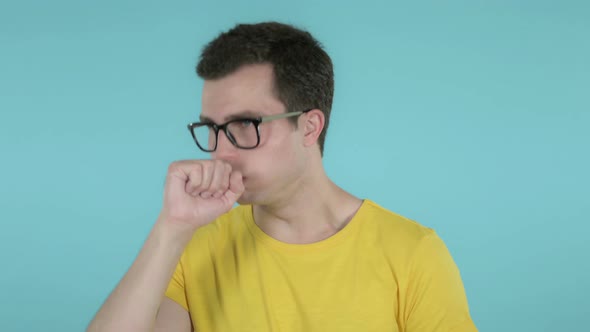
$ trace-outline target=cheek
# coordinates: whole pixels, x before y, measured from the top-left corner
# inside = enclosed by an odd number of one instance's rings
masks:
[[[265,153],[276,155],[283,155],[292,154],[296,145],[297,140],[300,139],[298,130],[295,129],[292,124],[284,120],[277,120],[282,122],[267,123],[266,125],[261,125],[259,129],[260,135],[260,143],[259,145],[260,151],[266,151]]]
[[[264,145],[261,145],[251,157],[248,167],[250,171],[252,181],[249,183],[253,189],[256,188],[260,189],[290,180],[298,171],[300,162],[297,151],[295,151],[292,141],[288,138],[281,142],[268,142]]]
[[[267,137],[271,138],[262,143],[261,150],[264,154],[268,165],[273,168],[290,169],[294,168],[296,166],[297,156],[299,155],[296,142],[297,138],[297,133],[289,126],[284,126],[284,128],[274,129],[272,134]]]
[[[276,181],[277,178],[281,178],[287,175],[294,168],[296,160],[294,155],[289,149],[284,149],[270,150],[260,151],[256,158],[252,159],[249,165],[250,173],[258,180],[264,182],[269,182]]]
[[[252,176],[258,178],[272,178],[276,176],[285,176],[291,171],[298,168],[301,151],[297,150],[299,146],[297,145],[298,133],[290,123],[267,123],[269,124],[260,126],[260,142],[259,146],[248,154],[248,163],[247,167]]]

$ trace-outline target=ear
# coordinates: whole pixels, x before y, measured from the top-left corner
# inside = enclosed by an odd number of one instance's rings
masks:
[[[307,112],[301,116],[300,121],[304,121],[299,125],[304,129],[303,132],[304,133],[303,142],[304,146],[307,147],[314,145],[317,141],[324,127],[325,123],[325,118],[323,113],[318,109],[314,109]]]

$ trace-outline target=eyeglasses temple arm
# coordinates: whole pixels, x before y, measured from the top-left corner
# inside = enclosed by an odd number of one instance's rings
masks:
[[[260,119],[261,122],[273,121],[274,120],[291,117],[305,113],[302,111],[295,111],[297,112],[292,112],[274,115],[270,116],[262,117]]]

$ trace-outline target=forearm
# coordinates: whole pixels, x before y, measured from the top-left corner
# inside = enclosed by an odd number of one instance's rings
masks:
[[[190,234],[179,236],[175,234],[169,229],[163,226],[161,222],[157,222],[148,237],[137,257],[123,278],[107,299],[87,329],[88,332],[117,332],[121,331],[132,332],[152,331],[159,307],[170,279],[186,245],[190,239]]]

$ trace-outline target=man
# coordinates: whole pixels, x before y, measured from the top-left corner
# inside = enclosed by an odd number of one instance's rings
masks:
[[[205,47],[196,70],[204,80],[201,120],[188,126],[198,148],[211,153],[212,160],[191,160],[172,163],[168,171],[161,213],[136,260],[89,325],[88,331],[360,331],[475,331],[459,272],[443,242],[432,230],[383,208],[368,199],[362,200],[344,191],[328,178],[322,165],[323,148],[330,115],[334,85],[331,59],[310,34],[287,25],[272,22],[250,25],[239,25],[219,36]]]

